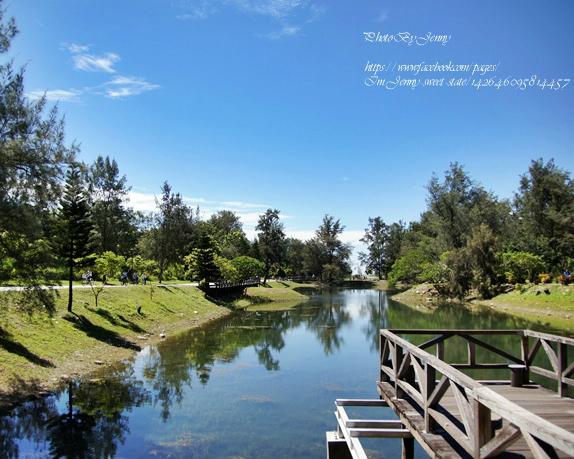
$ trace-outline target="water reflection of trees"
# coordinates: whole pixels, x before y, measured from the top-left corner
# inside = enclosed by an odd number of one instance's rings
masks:
[[[0,449],[3,458],[16,458],[20,456],[18,441],[25,440],[37,445],[35,453],[46,449],[50,457],[65,458],[92,458],[97,459],[115,457],[119,443],[123,444],[129,431],[128,419],[123,412],[150,402],[150,395],[143,387],[143,383],[133,377],[133,371],[129,365],[124,364],[116,367],[109,380],[70,381],[66,390],[57,396],[40,399],[23,405],[15,409],[11,417],[0,418]],[[66,400],[65,409],[59,409],[58,402],[61,398]]]
[[[351,321],[351,316],[347,311],[344,302],[327,296],[309,306],[304,305],[288,311],[256,312],[244,312],[209,325],[174,337],[151,348],[144,364],[143,374],[152,386],[154,395],[154,404],[161,406],[161,416],[164,421],[170,417],[170,410],[174,403],[180,406],[183,400],[186,388],[191,390],[194,374],[200,384],[208,384],[213,366],[218,363],[232,363],[243,349],[251,347],[256,354],[259,363],[269,371],[280,371],[280,362],[278,355],[285,346],[284,336],[287,331],[305,324],[313,331],[322,345],[326,355],[332,354],[343,345],[342,330],[343,326]]]
[[[352,321],[351,316],[347,310],[345,302],[335,296],[324,296],[322,300],[320,307],[316,308],[315,313],[309,316],[307,322],[308,328],[314,332],[317,338],[322,345],[325,355],[329,355],[340,349],[341,345],[345,343],[342,333],[342,329],[344,325],[348,324]]]

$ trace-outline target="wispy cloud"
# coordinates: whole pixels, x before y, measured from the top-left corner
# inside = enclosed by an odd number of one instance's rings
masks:
[[[110,80],[97,86],[86,87],[81,90],[74,89],[62,90],[64,89],[44,91],[38,90],[30,92],[27,96],[31,99],[39,99],[43,97],[50,101],[73,102],[80,102],[83,95],[91,94],[102,95],[111,99],[118,99],[141,94],[159,88],[160,85],[149,83],[145,78],[129,76],[129,77],[117,75]],[[71,53],[75,69],[89,72],[118,73],[114,67],[121,59],[119,55],[110,51],[99,55],[88,52],[94,45],[82,45],[74,43],[61,43],[61,49]]]
[[[113,65],[120,61],[120,56],[114,53],[106,53],[103,55],[99,56],[91,54],[74,54],[73,57],[75,69],[92,72],[100,72],[115,73],[116,71],[113,67]]]
[[[273,32],[266,34],[266,36],[272,40],[278,40],[284,37],[294,36],[298,34],[301,30],[302,28],[299,26],[289,26],[285,25],[281,30]]]
[[[176,4],[185,13],[175,16],[179,19],[184,20],[194,19],[204,20],[227,7],[242,12],[269,18],[279,25],[280,29],[269,33],[260,33],[259,36],[274,40],[298,35],[302,30],[304,25],[316,20],[327,11],[326,7],[311,0],[186,0]]]
[[[74,67],[79,70],[85,71],[115,73],[116,71],[113,67],[116,63],[120,61],[120,56],[114,53],[105,53],[101,55],[87,54],[87,52],[93,47],[90,45],[81,45],[74,43],[62,43],[61,48],[72,52],[72,58],[74,62]]]
[[[45,96],[47,101],[66,102],[80,102],[81,100],[82,91],[71,89],[73,90],[56,90],[40,91],[42,90],[33,91],[27,94],[27,98],[34,100],[38,100]]]
[[[267,209],[273,206],[237,201],[213,201],[202,198],[183,196],[182,198],[185,203],[189,205],[201,205],[200,211],[203,218],[207,218],[219,211],[224,210],[229,210],[235,212],[240,218],[244,225],[254,227],[257,223],[260,216]],[[129,202],[129,206],[138,211],[151,212],[156,211],[156,197],[160,199],[159,195],[143,191],[135,191],[132,189],[128,194]],[[293,218],[286,215],[280,215],[282,220]]]
[[[236,4],[238,7],[247,11],[276,18],[283,18],[291,14],[293,11],[306,5],[309,2],[302,0],[222,0],[226,3],[231,4]]]
[[[62,43],[62,46],[70,51],[70,52],[75,53],[81,53],[89,51],[90,47],[89,45],[79,45],[72,43],[73,44]]]
[[[235,208],[254,208],[265,209],[269,209],[271,206],[266,205],[262,204],[254,204],[235,201],[227,201],[225,202],[221,202],[221,205],[230,207]]]
[[[137,95],[159,88],[159,85],[149,83],[142,78],[117,76],[113,79],[104,85],[109,86],[105,91],[108,98],[119,98]]]

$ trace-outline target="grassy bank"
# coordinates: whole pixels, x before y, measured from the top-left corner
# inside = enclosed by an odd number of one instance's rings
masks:
[[[31,314],[28,310],[32,299],[21,292],[0,292],[0,405],[12,402],[15,398],[52,389],[63,379],[88,372],[99,366],[108,364],[127,357],[154,341],[161,339],[160,334],[169,335],[182,330],[191,328],[228,313],[229,309],[215,304],[204,297],[203,293],[195,287],[147,285],[104,289],[99,296],[97,309],[94,296],[90,289],[74,289],[73,313],[67,313],[67,292],[61,291],[54,292],[54,309],[52,314],[42,307]]]
[[[519,286],[509,293],[504,293],[488,300],[483,300],[468,298],[465,304],[469,306],[476,305],[484,306],[488,308],[527,319],[536,322],[548,323],[553,327],[570,331],[574,331],[574,286],[564,286],[557,284],[543,284],[539,285],[531,285]],[[431,306],[437,302],[445,301],[430,284],[421,284],[392,296],[393,300],[412,305],[422,305]]]
[[[532,285],[516,288],[511,292],[499,295],[489,300],[474,300],[473,304],[481,304],[500,311],[522,317],[534,321],[541,321],[569,331],[574,331],[574,286],[564,286],[557,284]]]
[[[276,302],[291,302],[295,303],[307,300],[309,297],[297,290],[313,288],[313,284],[305,284],[293,282],[268,282],[267,285],[262,285],[258,287],[252,287],[248,288],[245,297],[233,303],[236,307],[243,308],[263,303]]]
[[[198,326],[229,313],[232,308],[266,303],[272,300],[276,304],[296,304],[308,298],[294,289],[309,286],[304,284],[274,282],[264,287],[250,288],[245,298],[228,305],[224,303],[211,301],[197,288],[178,284],[116,287],[104,288],[99,295],[97,308],[93,291],[88,288],[74,289],[73,313],[67,313],[67,292],[63,290],[52,291],[48,296],[34,295],[18,291],[0,292],[0,410],[21,399],[49,391],[68,378],[87,373],[99,367],[127,358],[144,347],[167,336]]]

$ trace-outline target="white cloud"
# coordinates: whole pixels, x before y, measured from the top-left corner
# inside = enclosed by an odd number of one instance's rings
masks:
[[[225,7],[237,10],[245,13],[257,15],[271,19],[279,23],[281,28],[276,31],[265,34],[259,34],[259,36],[274,40],[294,36],[300,33],[303,25],[295,25],[287,23],[296,21],[300,24],[306,24],[315,21],[327,11],[327,7],[308,0],[187,0],[176,5],[184,10],[184,14],[175,16],[179,19],[199,19],[203,20],[214,14]]]
[[[40,98],[45,97],[47,101],[66,102],[80,102],[82,91],[71,89],[73,90],[58,90],[40,91],[42,90],[33,91],[27,94],[28,98],[35,100],[42,99]]]
[[[221,205],[230,207],[235,208],[254,208],[269,209],[271,206],[260,204],[254,204],[246,203],[235,201],[225,201],[227,202],[222,202]]]
[[[282,18],[289,15],[296,9],[306,4],[306,1],[298,0],[224,0],[225,3],[234,4],[247,11],[254,12],[259,14],[278,18]]]
[[[137,191],[130,190],[128,193],[129,205],[132,208],[136,211],[151,212],[156,210],[156,205],[155,200],[156,196],[154,194],[137,192]]]
[[[273,40],[277,40],[282,38],[285,37],[294,36],[298,34],[301,30],[302,28],[299,26],[283,26],[283,28],[282,29],[278,31],[272,32],[266,35],[269,38]]]
[[[388,18],[388,11],[386,10],[382,10],[378,18],[378,22],[383,22],[387,20]]]
[[[86,54],[74,54],[73,59],[75,64],[75,68],[82,71],[116,73],[116,71],[111,67],[116,63],[120,61],[120,56],[114,53],[107,53],[101,56]]]
[[[108,86],[112,86],[106,89],[106,97],[111,98],[118,98],[142,94],[143,93],[160,87],[161,86],[149,83],[142,78],[132,77],[125,77],[119,76],[105,84]]]
[[[62,46],[63,46],[73,53],[80,53],[89,51],[90,47],[89,45],[78,45],[73,43],[71,44],[62,44]]]

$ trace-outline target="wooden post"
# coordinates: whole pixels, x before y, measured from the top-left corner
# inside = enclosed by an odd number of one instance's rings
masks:
[[[558,384],[558,393],[561,398],[567,395],[567,385],[564,381],[563,373],[568,366],[567,359],[567,345],[563,343],[558,343],[558,366],[557,370]]]
[[[396,342],[393,348],[394,356],[394,364],[395,362],[394,371],[395,392],[397,398],[404,398],[404,391],[400,387],[398,383],[398,378],[399,380],[398,373],[400,368],[403,360],[403,350]]]
[[[429,413],[430,403],[430,398],[436,386],[436,369],[430,365],[425,361],[425,380],[421,383],[425,385],[425,390],[421,392],[425,393],[424,406],[424,414],[425,430],[429,433],[433,433],[436,427],[436,423]]]
[[[529,374],[529,364],[528,360],[529,352],[529,340],[528,336],[521,335],[521,356],[523,363],[526,367],[523,374],[523,383],[528,384],[530,379]]]
[[[476,362],[476,356],[475,349],[476,351],[475,343],[468,341],[468,364],[472,366],[474,366]]]
[[[472,398],[471,403],[474,415],[474,435],[470,436],[473,438],[473,448],[474,452],[473,456],[476,458],[480,458],[480,449],[493,438],[493,434],[491,418],[491,411],[486,407],[476,400]]]
[[[437,342],[436,357],[439,359],[443,361],[444,361],[444,341],[442,341],[438,343]]]
[[[402,441],[402,459],[414,459],[414,446],[415,442],[414,438],[403,438]]]

